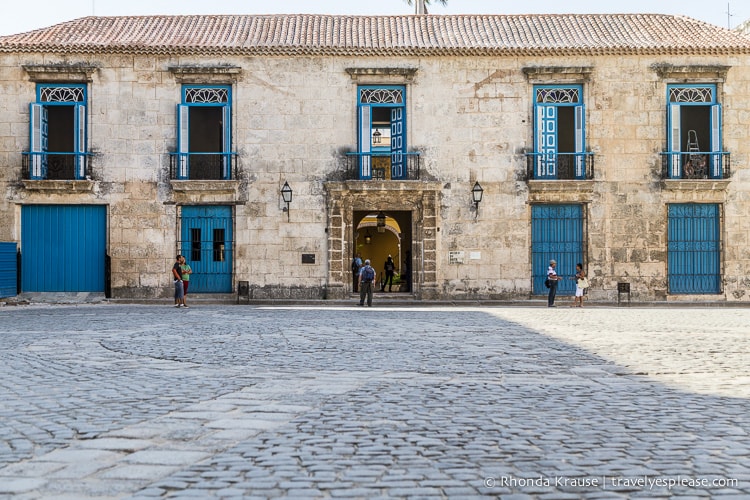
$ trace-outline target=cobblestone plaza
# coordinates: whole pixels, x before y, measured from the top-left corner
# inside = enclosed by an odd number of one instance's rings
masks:
[[[387,307],[376,303],[374,307],[274,307],[202,305],[186,310],[151,305],[7,306],[0,310],[0,498],[26,499],[195,498],[572,498],[750,498],[750,334],[750,308],[699,308]]]

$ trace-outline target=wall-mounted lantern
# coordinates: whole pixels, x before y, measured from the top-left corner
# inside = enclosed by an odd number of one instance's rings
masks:
[[[292,200],[293,195],[293,191],[286,180],[281,190],[281,194],[283,201],[287,204],[283,211],[286,211],[288,216],[288,223],[290,220],[290,215],[289,206]]]
[[[473,203],[475,204],[475,218],[479,217],[478,216],[478,208],[483,196],[483,189],[477,180],[471,191]]]
[[[382,140],[382,133],[377,129],[376,128],[372,134],[372,140],[373,144],[381,144]]]

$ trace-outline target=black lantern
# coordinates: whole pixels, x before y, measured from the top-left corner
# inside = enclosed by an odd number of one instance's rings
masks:
[[[472,195],[473,202],[475,205],[475,219],[478,215],[478,208],[479,204],[482,200],[483,194],[483,189],[477,180],[471,191]]]
[[[376,217],[377,225],[376,223],[377,230],[380,234],[381,233],[385,232],[386,219],[386,216],[381,210]]]
[[[292,200],[293,195],[293,191],[286,180],[281,190],[282,199],[287,205],[285,209],[284,209],[287,213],[288,217],[288,221],[290,220],[289,207]]]
[[[374,144],[380,144],[382,140],[382,133],[377,129],[375,129],[372,135],[373,143]]]

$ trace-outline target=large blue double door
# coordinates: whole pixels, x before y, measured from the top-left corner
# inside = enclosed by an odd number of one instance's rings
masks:
[[[566,279],[575,275],[577,262],[584,264],[584,215],[583,206],[578,204],[563,205],[559,204],[541,204],[532,206],[532,271],[533,291],[534,295],[546,295],[548,291],[544,284],[550,260],[556,260],[557,264],[556,271],[560,277],[567,278],[559,282],[557,293],[561,295],[572,295],[575,291],[575,280]]]
[[[183,206],[181,213],[181,240],[179,244],[181,254],[185,256],[186,261],[191,267],[193,273],[190,278],[189,292],[202,293],[232,293],[233,251],[233,219],[231,206]]]
[[[21,210],[21,288],[23,292],[105,292],[106,271],[105,267],[107,238],[107,207],[103,205],[24,205]]]

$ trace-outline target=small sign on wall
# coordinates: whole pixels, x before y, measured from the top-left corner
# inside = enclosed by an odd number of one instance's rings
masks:
[[[315,254],[302,254],[302,264],[315,264]]]
[[[464,252],[462,251],[450,251],[449,254],[449,263],[452,264],[463,264],[464,262]]]
[[[470,254],[469,259],[472,260],[481,260],[481,252],[477,251],[471,251]]]

